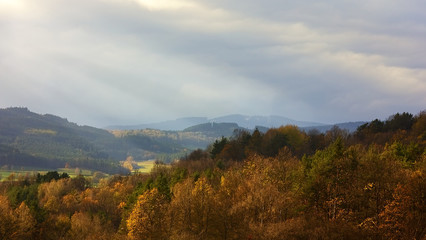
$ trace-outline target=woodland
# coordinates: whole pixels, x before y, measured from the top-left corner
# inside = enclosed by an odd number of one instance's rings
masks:
[[[52,170],[66,167],[88,169],[92,171],[98,171],[109,174],[122,174],[129,171],[120,166],[120,161],[124,161],[128,156],[132,156],[134,160],[141,161],[155,159],[168,163],[185,155],[193,149],[204,148],[221,136],[232,136],[233,130],[238,128],[238,125],[230,123],[200,124],[180,131],[165,131],[154,129],[126,130],[113,130],[109,131],[88,126],[80,126],[65,119],[49,114],[43,115],[31,112],[26,108],[9,108],[0,110],[0,169],[13,170],[23,168],[48,169]]]
[[[270,129],[266,132],[237,130],[232,137],[218,139],[207,148],[195,150],[171,164],[156,164],[150,174],[136,173],[124,175],[114,175],[95,183],[81,176],[74,178],[56,172],[10,177],[0,182],[0,239],[195,239],[266,239],[426,239],[426,111],[415,115],[408,113],[398,113],[383,121],[377,119],[360,126],[355,132],[351,133],[336,127],[324,133],[314,130],[306,132],[290,125]]]

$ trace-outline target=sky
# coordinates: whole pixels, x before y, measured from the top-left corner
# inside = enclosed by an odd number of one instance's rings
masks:
[[[138,124],[169,120],[184,117],[217,117],[229,114],[262,115],[279,115],[298,120],[331,123],[363,120],[384,119],[398,112],[418,113],[426,108],[426,0],[375,0],[371,1],[339,0],[261,0],[36,0],[0,0],[0,108],[13,107],[27,107],[33,112],[55,114],[82,125],[103,126],[118,124]]]

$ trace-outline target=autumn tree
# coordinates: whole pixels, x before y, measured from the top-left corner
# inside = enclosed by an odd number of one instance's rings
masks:
[[[420,142],[424,147],[426,144],[426,111],[422,111],[422,112],[417,115],[419,116],[416,116],[414,124],[413,124],[411,133],[415,139],[412,140]]]
[[[241,201],[246,195],[242,191],[238,191],[238,188],[243,186],[244,182],[244,177],[241,171],[235,170],[229,170],[221,178],[219,187],[214,197],[215,207],[215,217],[216,219],[214,225],[217,232],[216,239],[240,239],[246,236],[248,228],[247,221],[244,220],[244,213],[243,208],[237,207]]]
[[[147,191],[139,197],[137,202],[127,221],[128,235],[129,239],[167,239],[169,232],[169,228],[167,220],[168,204],[167,198],[162,194],[155,188],[154,189]]]
[[[133,171],[134,169],[135,164],[134,159],[132,156],[128,156],[125,161],[124,161],[122,165],[124,165],[122,166],[130,171]]]
[[[23,201],[19,207],[14,210],[11,207],[7,198],[7,197],[0,195],[0,239],[6,239],[15,240],[22,239],[30,239],[34,237],[35,231],[36,222],[31,213],[29,209]]]
[[[58,212],[62,210],[61,205],[62,197],[64,196],[73,189],[73,187],[71,179],[61,179],[57,180],[53,180],[50,182],[43,183],[39,186],[38,195],[39,202],[40,206],[48,210],[54,212]]]
[[[77,212],[72,215],[71,220],[71,228],[68,234],[69,238],[71,239],[100,240],[104,240],[111,239],[111,233],[109,229],[102,226],[99,217],[95,215],[91,215],[87,213],[81,212]]]
[[[317,129],[313,129],[308,131],[307,136],[308,139],[307,142],[308,151],[306,153],[310,155],[315,153],[316,150],[321,150],[325,148],[326,147],[325,140],[325,135],[318,130]]]
[[[7,197],[0,195],[0,239],[10,239],[11,237],[17,229],[17,225],[15,225],[15,216],[13,215],[13,211],[11,208],[8,200]]]
[[[357,215],[361,222],[360,225],[365,231],[369,231],[375,238],[381,234],[378,228],[382,223],[383,219],[380,214],[384,209],[387,202],[392,198],[392,194],[397,185],[403,182],[405,177],[401,162],[393,156],[392,151],[388,148],[383,149],[377,146],[370,146],[370,147],[365,154],[361,155],[359,170],[360,187],[364,186],[357,199],[358,203],[358,208]]]
[[[219,140],[215,140],[215,143],[214,141],[212,149],[210,153],[212,158],[216,158],[217,155],[221,153],[223,149],[228,142],[228,139],[224,137],[223,137]]]
[[[253,132],[251,136],[245,149],[246,156],[248,156],[258,153],[256,154],[261,154],[261,150],[263,135],[260,131],[256,128]]]
[[[307,143],[308,139],[305,133],[301,131],[300,130],[297,126],[293,125],[288,125],[279,128],[278,131],[286,136],[287,142],[286,146],[290,148],[294,153],[298,153],[300,155],[304,155],[302,154],[301,154],[304,149],[306,143]]]
[[[426,236],[426,178],[424,169],[412,173],[407,183],[403,185],[399,184],[395,189],[392,200],[388,203],[380,214],[380,217],[384,220],[380,223],[379,228],[387,239],[424,239]]]
[[[32,215],[29,208],[27,206],[23,201],[17,209],[15,209],[14,214],[16,218],[16,224],[18,229],[12,237],[11,239],[30,239],[35,237],[36,227],[37,222],[36,221]]]
[[[278,129],[271,129],[267,131],[263,137],[262,142],[262,154],[267,157],[272,157],[277,155],[279,150],[280,149],[288,144],[288,139],[286,135]]]
[[[305,170],[307,173],[307,179],[305,179],[305,193],[307,198],[310,202],[311,207],[316,210],[330,220],[336,219],[342,217],[348,213],[348,195],[351,191],[354,182],[356,182],[356,172],[358,165],[358,159],[349,153],[351,152],[346,150],[342,140],[339,137],[336,141],[324,150],[318,151],[308,162],[305,162]]]
[[[214,190],[205,177],[201,177],[194,183],[192,178],[190,178],[174,186],[173,191],[174,198],[172,200],[171,205],[172,215],[174,220],[173,229],[173,236],[177,239],[217,239],[217,230],[215,227],[215,211]]]

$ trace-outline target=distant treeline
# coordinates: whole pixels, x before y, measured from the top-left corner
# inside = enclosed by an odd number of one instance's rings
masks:
[[[287,148],[296,156],[301,157],[305,155],[313,155],[316,151],[324,149],[339,138],[343,140],[346,145],[355,145],[360,144],[366,146],[373,144],[378,145],[382,145],[399,142],[401,143],[412,142],[417,146],[420,156],[423,152],[423,145],[418,145],[424,143],[426,136],[424,131],[426,124],[425,113],[423,112],[416,116],[409,113],[396,114],[391,116],[385,121],[381,121],[377,119],[369,123],[366,123],[358,127],[357,131],[351,133],[336,126],[323,133],[313,129],[306,132],[301,130],[296,126],[290,125],[269,129],[264,133],[256,129],[252,133],[246,130],[235,131],[233,137],[216,140],[207,150],[197,150],[187,157],[189,159],[196,159],[203,155],[216,159],[238,161],[242,161],[251,155],[256,154],[266,157],[275,157],[283,147]]]

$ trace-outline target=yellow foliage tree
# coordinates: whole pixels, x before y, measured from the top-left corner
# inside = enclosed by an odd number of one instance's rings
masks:
[[[292,150],[297,152],[302,150],[304,144],[307,142],[308,138],[305,133],[301,132],[299,128],[296,126],[292,125],[288,125],[279,128],[278,131],[286,136],[288,145]]]
[[[99,217],[95,215],[93,217],[87,213],[81,212],[77,212],[72,215],[71,220],[71,228],[69,234],[70,239],[75,239],[98,240],[103,240],[110,239],[109,231],[105,231],[105,229],[101,224]]]
[[[73,187],[70,179],[61,179],[59,180],[53,180],[50,182],[44,183],[39,186],[38,195],[40,206],[52,212],[60,212],[62,209],[62,197],[69,193]]]
[[[29,209],[23,201],[18,208],[14,210],[11,207],[7,197],[0,195],[0,239],[8,239],[12,240],[19,239],[31,239],[35,231],[36,222],[31,214]]]
[[[163,239],[167,239],[168,234],[169,230],[167,218],[168,205],[168,201],[166,197],[162,194],[155,188],[154,189],[147,191],[139,197],[137,202],[127,221],[127,227],[129,231],[128,236],[131,239],[139,240],[140,239],[156,239],[160,240]]]
[[[194,183],[192,179],[188,179],[175,185],[173,192],[174,197],[171,204],[172,214],[174,218],[173,233],[175,239],[218,239],[215,224],[218,222],[215,219],[217,215],[215,199],[215,192],[205,177],[201,177]]]
[[[15,239],[29,239],[33,238],[33,234],[35,233],[36,227],[36,223],[37,223],[33,216],[31,215],[30,210],[24,202],[22,202],[19,207],[15,209],[14,214],[16,218],[16,224],[18,228],[13,237]]]
[[[7,198],[7,197],[0,195],[0,239],[10,239],[12,235],[16,230],[17,226],[15,224],[15,220],[12,209],[11,210],[10,204]]]

